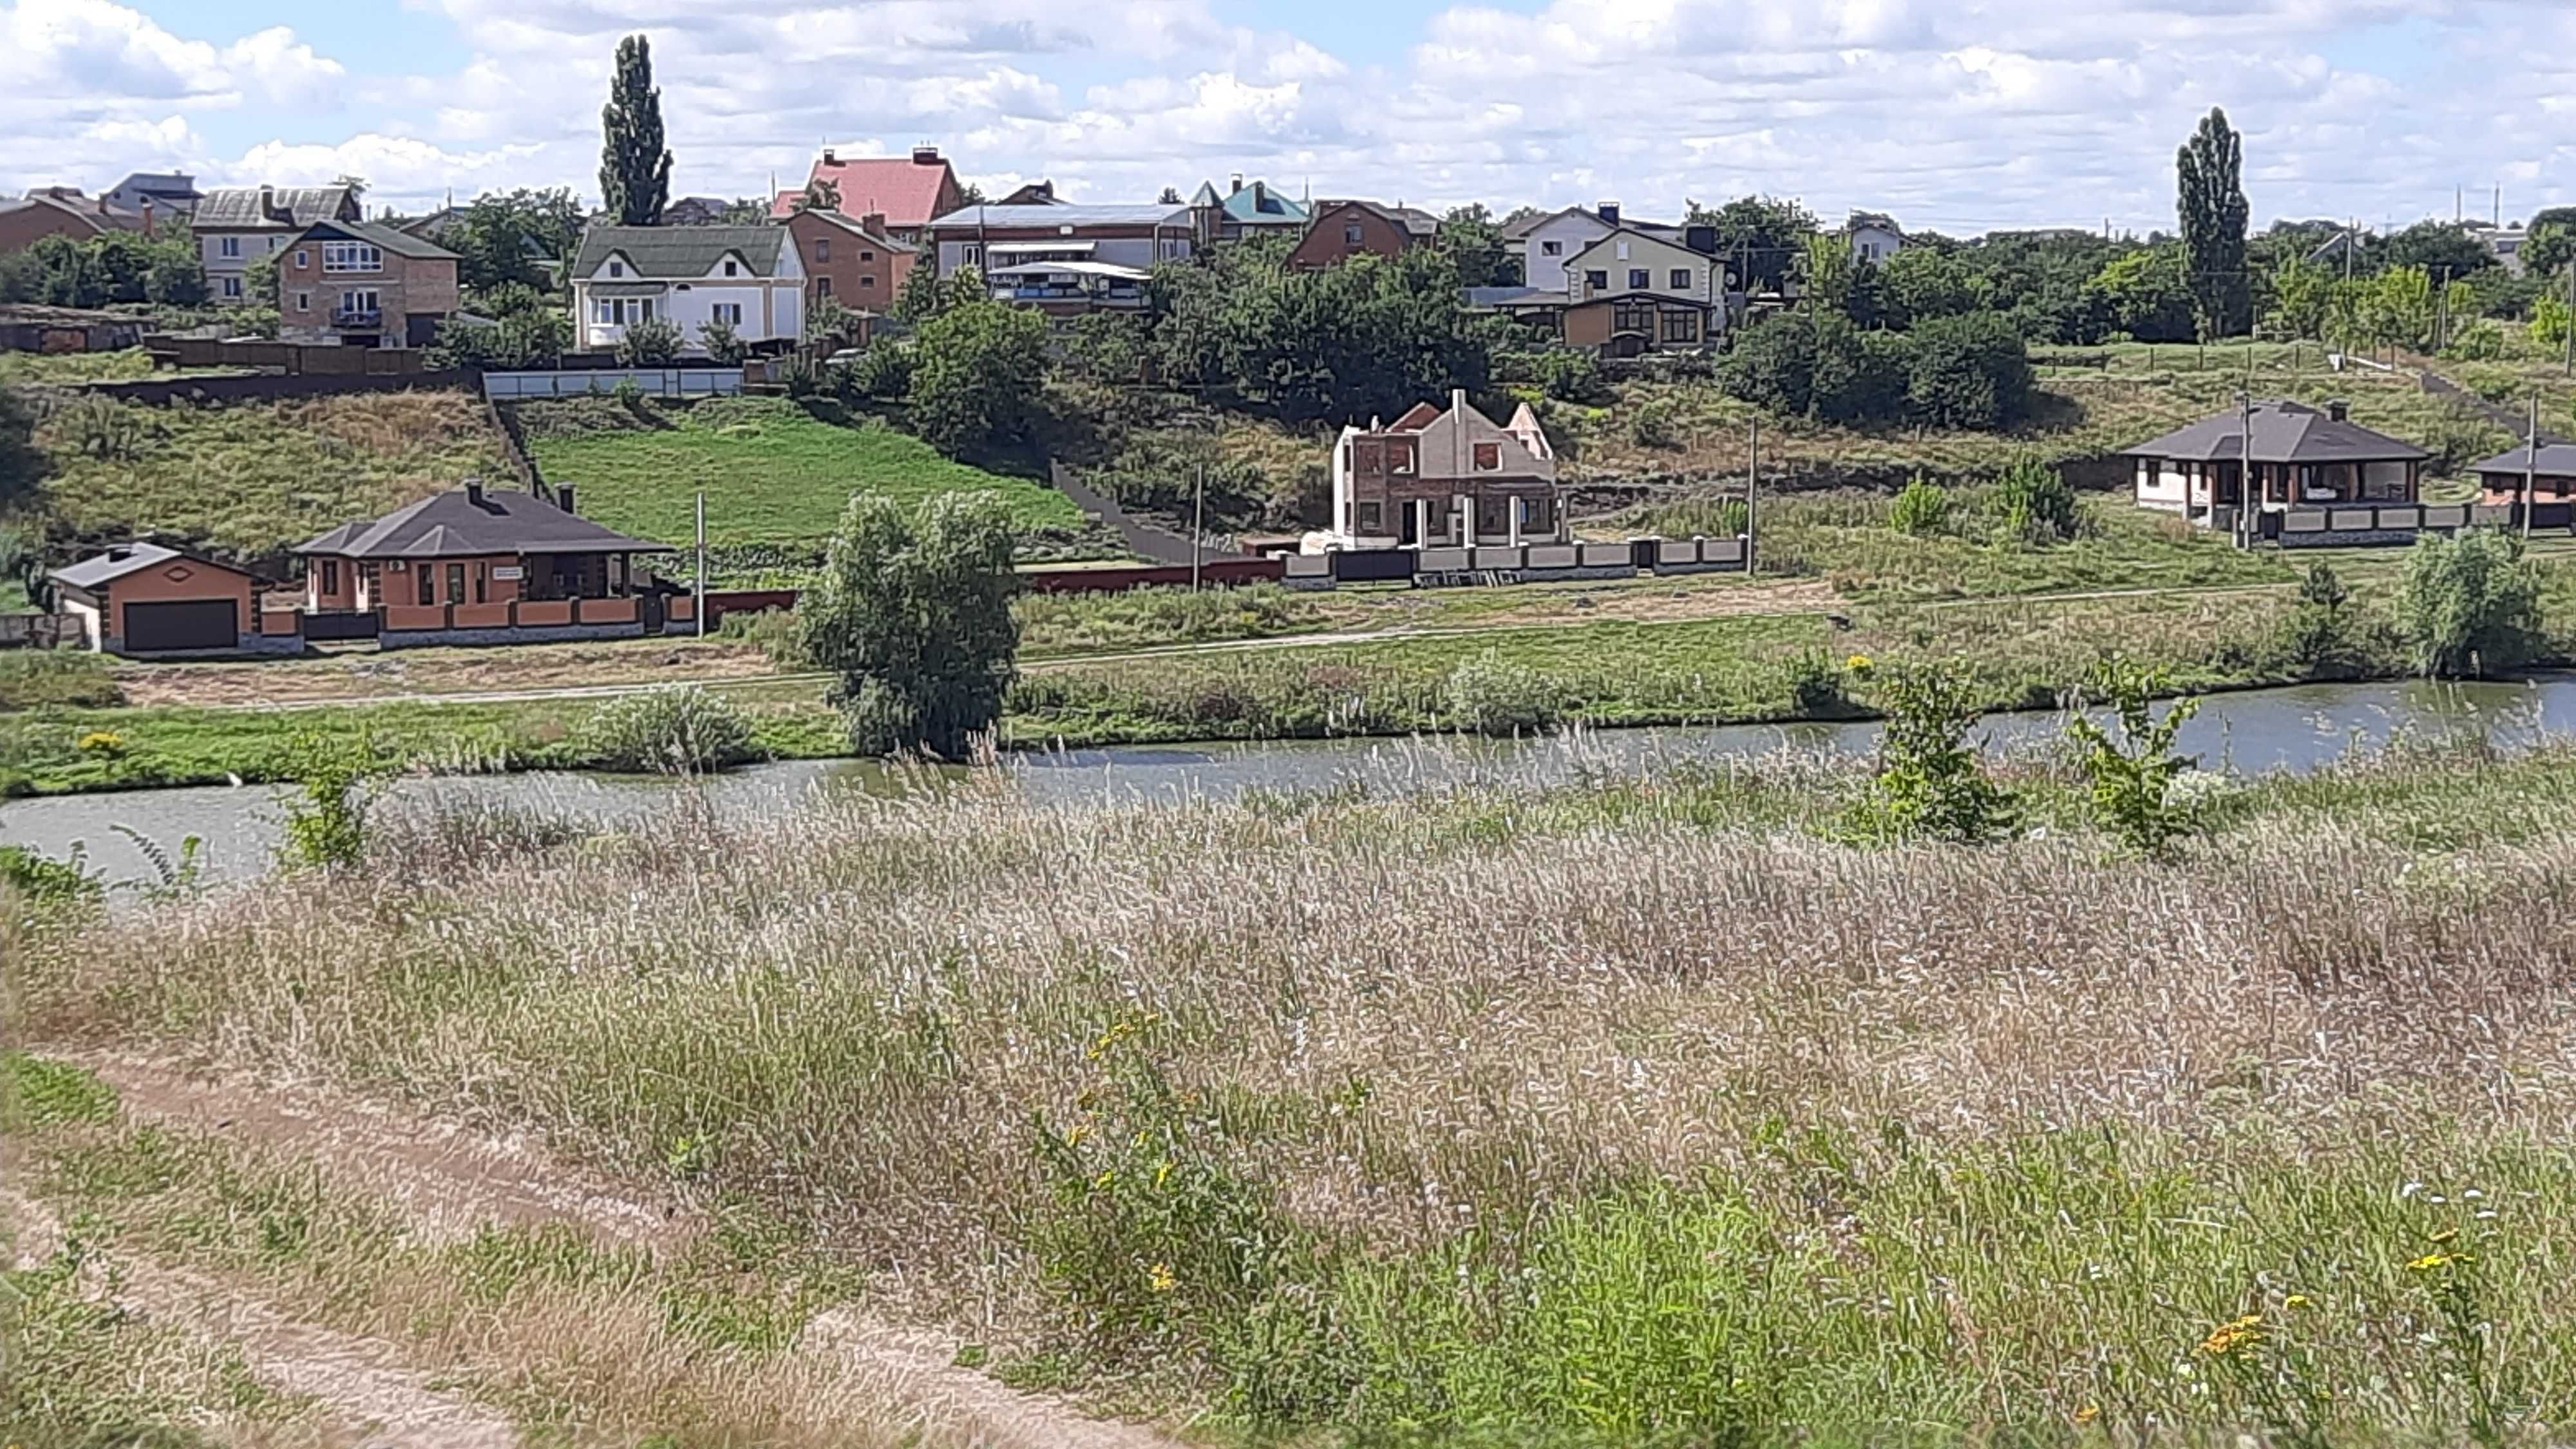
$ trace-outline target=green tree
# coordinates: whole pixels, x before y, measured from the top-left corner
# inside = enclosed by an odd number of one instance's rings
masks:
[[[1920,537],[1939,533],[1947,523],[1950,504],[1948,494],[1917,472],[1897,495],[1890,508],[1890,527],[1898,533]]]
[[[658,225],[667,202],[672,156],[667,149],[658,88],[653,83],[649,39],[641,34],[625,37],[618,46],[610,99],[602,111],[603,149],[600,176],[603,207],[622,224],[633,226]]]
[[[917,324],[939,310],[941,295],[940,278],[929,257],[921,258],[908,270],[892,304],[892,314],[900,321]]]
[[[913,429],[933,446],[953,455],[1024,438],[1034,425],[1046,363],[1046,324],[1039,315],[989,300],[948,309],[922,324],[916,337],[907,396]]]
[[[1878,268],[1877,285],[1883,318],[1892,326],[1910,326],[1929,319],[1986,310],[1993,306],[1993,282],[1977,271],[1968,257],[1957,251],[1931,246],[1908,246]]]
[[[1012,565],[1015,541],[1005,506],[990,492],[936,494],[908,512],[880,494],[853,494],[829,543],[821,574],[798,608],[801,647],[816,666],[838,675],[831,698],[844,713],[854,748],[869,755],[918,750],[946,760],[962,758],[997,724],[1015,670],[1019,631],[1010,606],[1019,581]]]
[[[2111,326],[2137,340],[2151,342],[2181,342],[2195,339],[2194,299],[2187,281],[2184,255],[2179,248],[2167,245],[2127,252],[2105,264],[2092,282],[2093,289],[2101,297]]]
[[[2429,346],[2438,319],[2431,276],[2419,267],[2391,267],[2341,290],[2351,340],[2370,346],[2417,348]]]
[[[1934,318],[1913,329],[1907,387],[1907,412],[1916,421],[1925,425],[1993,431],[2012,427],[2027,417],[2036,380],[2023,337],[2003,316],[1988,312]]]
[[[2285,257],[2273,270],[2272,289],[2275,301],[2271,321],[2274,331],[2283,338],[2323,340],[2333,311],[2333,297],[2339,279],[2333,270],[2298,254]]]
[[[2006,530],[2014,540],[2045,544],[2073,538],[2081,523],[2076,499],[2061,470],[2035,454],[2025,453],[2015,458],[1997,481],[1996,500],[2002,511]]]
[[[33,410],[24,396],[13,389],[0,385],[0,514],[31,501],[51,466],[46,453],[33,442],[35,423]]]
[[[1855,843],[1886,844],[1913,838],[1977,844],[2011,832],[2017,812],[2009,794],[1984,774],[1975,746],[1966,738],[1981,714],[1972,677],[1962,668],[1933,666],[1880,671],[1875,702],[1885,717],[1876,774],[1866,794],[1845,814],[1841,834]]]
[[[2198,698],[2179,699],[2159,720],[2152,715],[2151,701],[2165,681],[2155,670],[2113,659],[2097,668],[2091,691],[2111,708],[2119,723],[2119,738],[2080,712],[2070,714],[2066,728],[2090,783],[2090,805],[2097,824],[2133,851],[2153,856],[2165,855],[2174,840],[2190,831],[2194,823],[2191,811],[2171,798],[2174,780],[2197,764],[2196,757],[2179,755],[2173,747],[2181,729],[2198,712]]]
[[[614,349],[621,366],[636,368],[668,367],[678,363],[683,345],[683,337],[678,326],[663,318],[653,317],[627,325]]]
[[[2576,264],[2576,207],[2548,208],[2536,214],[2527,226],[2521,255],[2527,272],[2557,278],[2572,264]]]
[[[576,195],[568,188],[535,189],[523,188],[505,192],[487,192],[473,199],[441,238],[441,244],[458,255],[459,284],[479,295],[510,284],[543,289],[550,283],[545,262],[569,258],[575,251],[586,219]]]
[[[2250,327],[2249,280],[2247,269],[2248,204],[2241,185],[2241,136],[2229,126],[2223,111],[2214,107],[2177,154],[2178,204],[2183,261],[2201,335],[2211,337],[2239,336]]]
[[[244,267],[244,291],[254,305],[271,309],[278,308],[280,299],[280,263],[282,254],[273,252],[250,260]]]
[[[2375,249],[2377,258],[2386,266],[2417,267],[2444,279],[2466,276],[2500,265],[2494,255],[2464,225],[2428,220],[2409,226],[2382,240]]]
[[[805,310],[804,334],[807,341],[826,348],[835,349],[850,345],[859,334],[861,323],[857,314],[832,297],[821,297]]]
[[[1710,210],[1694,201],[1686,202],[1685,223],[1713,227],[1720,252],[1751,290],[1778,292],[1803,258],[1806,238],[1818,230],[1817,218],[1797,201],[1747,195]]]
[[[1804,299],[1811,308],[1850,314],[1860,272],[1848,239],[1839,234],[1818,232],[1805,237],[1800,260],[1799,277]]]
[[[292,736],[287,747],[287,771],[297,783],[298,793],[285,802],[281,854],[290,866],[322,870],[354,868],[362,863],[375,784],[387,770],[372,742],[307,731]]]
[[[1515,285],[1521,280],[1518,264],[1504,250],[1500,227],[1493,219],[1482,203],[1456,207],[1445,214],[1434,243],[1449,259],[1463,287]]]
[[[2474,528],[2451,537],[2423,534],[2408,552],[2398,599],[2398,615],[2418,669],[2428,676],[2452,677],[2515,669],[2533,659],[2541,648],[2538,565],[2524,556],[2521,539],[2511,532]]]
[[[733,325],[720,319],[711,319],[700,326],[699,340],[710,361],[721,366],[740,366],[750,354],[749,345],[742,341]]]

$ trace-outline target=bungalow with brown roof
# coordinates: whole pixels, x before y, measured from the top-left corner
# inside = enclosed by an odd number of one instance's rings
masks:
[[[156,228],[156,216],[149,202],[140,210],[115,204],[104,198],[87,198],[76,187],[43,188],[17,200],[0,200],[0,254],[22,250],[47,236],[63,236],[75,241],[88,240],[113,230],[153,234]]]
[[[577,515],[569,486],[552,495],[488,489],[471,480],[464,487],[434,495],[376,519],[343,524],[292,550],[305,564],[306,612],[314,617],[374,615],[382,645],[493,643],[624,637],[663,632],[670,613],[685,613],[686,596],[672,598],[634,563],[635,555],[671,552],[669,546],[632,538]]]
[[[1448,410],[1419,403],[1390,424],[1345,428],[1333,451],[1334,515],[1323,544],[1335,549],[1379,549],[1441,545],[1553,543],[1569,537],[1559,494],[1554,450],[1528,404],[1521,405],[1506,424],[1497,425],[1470,406],[1464,391],[1453,391]]]
[[[2255,505],[2264,510],[2343,504],[2416,502],[2426,450],[2350,422],[2344,402],[2330,402],[2322,409],[2287,400],[2256,400],[2249,409],[2230,409],[2122,451],[2134,464],[2135,499],[2138,506],[2182,513],[2195,521],[2208,521],[2214,507],[2235,510],[2244,494],[2245,465],[2251,462]]]

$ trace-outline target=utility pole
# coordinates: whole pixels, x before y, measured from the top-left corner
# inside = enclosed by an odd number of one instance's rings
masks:
[[[1191,541],[1191,588],[1194,593],[1200,589],[1202,569],[1205,466],[1198,467],[1194,490],[1193,527]]]
[[[2355,249],[2357,245],[2357,216],[2350,220],[2344,242],[2344,279],[2347,283],[2352,279]]]
[[[2255,485],[2251,441],[2253,411],[2251,395],[2249,391],[2240,394],[2241,414],[2240,437],[2240,482],[2237,526],[2241,548],[2251,550],[2255,536]]]
[[[2566,332],[2566,351],[2565,370],[2571,375],[2576,375],[2576,261],[2571,261],[2568,268],[2569,317]]]
[[[2439,268],[2439,278],[2437,282],[2436,311],[2436,325],[2434,349],[2437,354],[2447,345],[2448,333],[2448,267]]]
[[[1745,546],[1745,570],[1749,579],[1756,571],[1758,553],[1756,520],[1758,484],[1759,414],[1750,420],[1748,442],[1747,507]]]
[[[707,565],[705,491],[700,489],[695,496],[695,563],[693,583],[693,611],[697,636],[703,638],[706,632],[706,589]]]
[[[2521,500],[2521,531],[2526,543],[2531,535],[2536,498],[2537,421],[2539,414],[2539,397],[2536,389],[2530,398],[2526,440],[2526,468]]]

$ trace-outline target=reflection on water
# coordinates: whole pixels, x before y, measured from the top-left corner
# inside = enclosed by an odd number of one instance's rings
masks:
[[[1353,781],[1380,795],[1481,784],[1528,786],[1566,781],[1580,774],[1645,774],[1685,761],[1775,753],[1865,755],[1877,739],[1875,723],[1805,723],[1596,731],[1537,741],[1493,741],[1462,737],[1313,741],[1034,752],[1013,756],[999,770],[945,770],[854,761],[790,762],[754,767],[695,782],[558,773],[404,779],[387,792],[395,806],[503,804],[535,813],[619,822],[658,815],[677,791],[695,791],[719,817],[758,819],[792,809],[818,791],[892,797],[948,787],[1005,791],[1041,805],[1067,808],[1230,799],[1250,790],[1322,790]],[[2248,774],[2312,768],[2398,736],[2478,735],[2512,748],[2565,732],[2576,715],[2576,677],[2551,676],[2523,683],[2321,685],[2212,696],[2181,732],[2180,747],[2208,767]],[[151,868],[138,848],[111,828],[123,824],[171,848],[190,834],[204,839],[209,874],[235,878],[264,870],[276,847],[282,787],[208,787],[0,802],[0,839],[60,856],[78,843],[115,879],[147,878]],[[2053,749],[2063,732],[2056,715],[1991,716],[1982,727],[1989,751],[2017,756]]]

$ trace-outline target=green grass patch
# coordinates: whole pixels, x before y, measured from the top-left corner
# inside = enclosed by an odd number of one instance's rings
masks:
[[[121,703],[123,697],[105,657],[79,649],[15,649],[0,651],[0,713],[54,707],[107,707]]]
[[[150,352],[138,347],[112,351],[51,354],[9,350],[0,352],[0,385],[54,385],[137,380],[153,376],[154,366]]]

